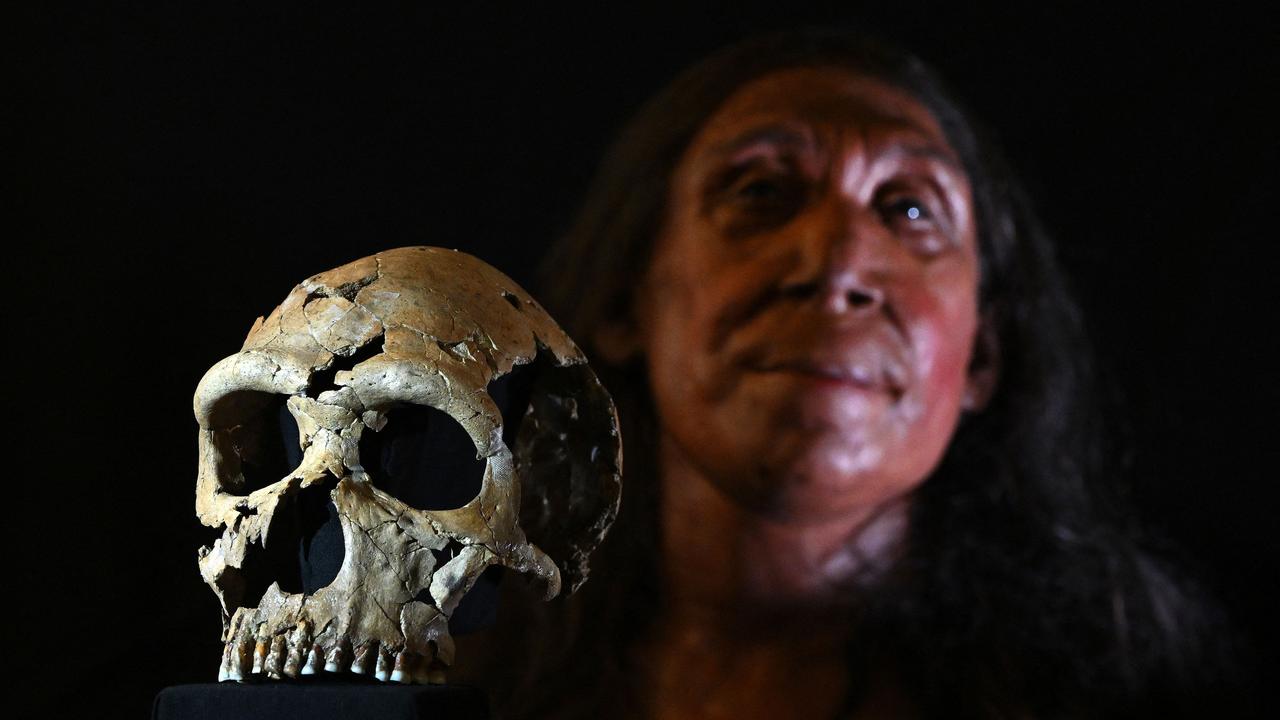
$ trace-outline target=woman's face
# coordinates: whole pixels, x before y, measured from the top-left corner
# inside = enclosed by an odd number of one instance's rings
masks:
[[[881,505],[917,487],[940,461],[974,381],[968,371],[977,325],[978,263],[970,183],[935,119],[918,101],[890,85],[839,69],[805,68],[773,72],[740,88],[704,124],[675,169],[664,226],[637,298],[636,324],[663,432],[690,464],[736,503],[784,520],[815,521]]]

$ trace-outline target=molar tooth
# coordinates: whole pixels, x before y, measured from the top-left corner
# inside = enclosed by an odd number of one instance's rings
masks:
[[[406,650],[399,653],[395,656],[394,668],[389,678],[391,682],[404,683],[410,683],[413,679],[413,663],[414,655]]]
[[[268,651],[266,642],[259,641],[256,645],[253,655],[252,663],[250,672],[253,674],[263,674],[265,667],[265,658]]]
[[[256,643],[254,647],[251,673],[256,674],[261,674],[265,671],[266,657],[270,649],[270,637],[266,630],[266,624],[264,623],[259,627],[257,639]]]
[[[446,667],[438,661],[433,661],[430,665],[427,674],[427,683],[434,685],[443,685],[447,683]]]
[[[392,666],[394,661],[394,656],[386,647],[380,649],[378,656],[375,677],[379,680],[384,682],[389,680]]]
[[[264,663],[266,673],[271,679],[282,679],[282,670],[285,658],[288,651],[284,635],[277,635],[270,642],[270,649]]]
[[[232,656],[227,663],[227,680],[235,680],[238,684],[244,681],[244,670],[248,665],[248,653],[244,652],[244,648],[243,643],[237,643],[236,647],[232,648]]]
[[[218,683],[230,680],[230,667],[233,655],[233,650],[234,644],[229,641],[224,644],[224,649],[221,660],[218,673]]]
[[[429,684],[429,675],[432,663],[426,656],[416,655],[412,660],[412,671],[413,669],[412,683],[422,685]]]
[[[354,660],[351,666],[351,672],[358,674],[369,674],[374,672],[378,649],[378,643],[375,641],[369,641],[360,645],[356,650]]]
[[[239,682],[243,682],[246,676],[251,670],[254,645],[252,640],[245,638],[239,641],[231,640],[235,645],[228,669],[228,679]]]
[[[294,631],[295,641],[306,644],[309,647],[313,641],[312,632],[312,623],[308,620],[304,619],[299,621]]]
[[[350,661],[350,642],[344,637],[339,640],[331,651],[325,666],[326,672],[341,672],[347,669],[348,664]]]
[[[296,678],[300,671],[304,660],[309,656],[309,630],[306,621],[301,621],[291,634],[288,646],[289,650],[283,666],[283,674],[290,678]]]
[[[296,678],[301,671],[304,657],[302,648],[295,646],[290,648],[283,664],[282,671],[283,675],[289,678]]]

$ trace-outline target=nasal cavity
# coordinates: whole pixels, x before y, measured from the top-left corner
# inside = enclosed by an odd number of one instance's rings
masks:
[[[876,303],[876,295],[869,291],[864,290],[860,288],[852,288],[845,291],[845,302],[848,308],[853,309],[859,309],[871,306]]]
[[[303,593],[309,595],[330,584],[339,572],[345,553],[345,545],[337,512],[332,501],[332,493],[338,482],[333,476],[326,476],[323,480],[282,498],[272,517],[264,550],[248,554],[244,567],[245,591],[244,605],[255,606],[271,583],[277,583],[283,593]]]

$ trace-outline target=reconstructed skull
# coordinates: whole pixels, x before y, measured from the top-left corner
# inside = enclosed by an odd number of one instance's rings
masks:
[[[241,350],[211,367],[198,386],[193,405],[200,428],[196,511],[204,525],[222,529],[221,538],[199,551],[199,571],[221,601],[225,644],[219,679],[242,680],[256,674],[274,678],[347,670],[401,682],[440,682],[453,657],[449,618],[486,568],[497,565],[525,574],[543,586],[548,599],[585,581],[588,557],[618,513],[621,449],[614,407],[578,349],[538,304],[504,275],[468,254],[415,246],[379,253],[303,281],[268,317],[255,322]],[[433,427],[461,435],[479,468],[473,487],[443,471],[423,476],[396,472],[378,445],[409,410],[433,413]],[[329,574],[308,561],[308,552],[326,542],[336,550]],[[299,449],[281,445],[281,429],[296,425]],[[327,520],[333,530],[328,542],[314,531]],[[414,445],[429,464],[435,445]],[[510,409],[505,423],[495,381]]]

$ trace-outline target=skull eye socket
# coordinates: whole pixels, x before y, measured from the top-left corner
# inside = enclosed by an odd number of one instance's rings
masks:
[[[301,462],[301,450],[298,443],[299,434],[296,422],[287,407],[288,396],[256,391],[237,391],[220,398],[216,403],[210,417],[213,440],[219,451],[218,476],[221,485],[228,491],[246,495],[277,482],[289,474]]]
[[[471,502],[481,491],[487,460],[479,457],[472,439],[458,422],[446,413],[435,408],[421,405],[401,405],[388,410],[386,424],[381,431],[365,431],[360,442],[361,461],[374,486],[416,509],[434,511],[458,509]],[[512,445],[529,402],[533,378],[532,365],[521,365],[490,383],[486,391],[502,413],[504,443]]]
[[[324,481],[283,496],[272,516],[265,545],[247,556],[240,570],[240,586],[226,598],[233,607],[257,605],[267,588],[275,582],[283,592],[312,594],[335,579],[345,553],[345,544],[330,495],[338,480],[331,476]],[[302,462],[298,423],[287,407],[288,395],[240,389],[217,399],[210,410],[208,425],[216,455],[218,481],[225,490],[244,496],[271,485],[290,475]]]
[[[420,510],[450,510],[464,506],[479,494],[487,461],[477,457],[475,445],[462,426],[446,413],[428,406],[403,405],[387,411],[387,423],[380,432],[365,431],[360,440],[361,461],[374,486],[410,506]]]

